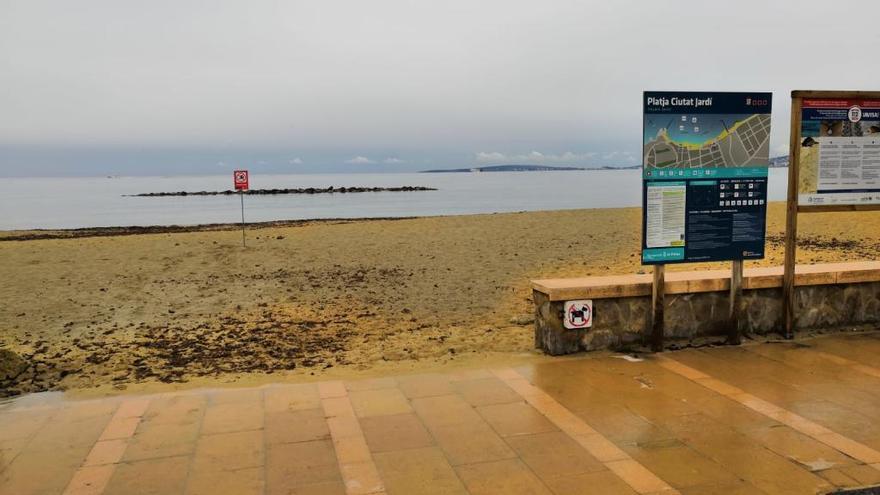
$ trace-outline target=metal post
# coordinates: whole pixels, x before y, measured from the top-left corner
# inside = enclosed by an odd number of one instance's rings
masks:
[[[244,209],[244,205],[243,201],[244,191],[240,189],[241,209],[241,214],[242,236],[242,241],[243,247],[246,247],[245,226]]]
[[[651,346],[653,352],[659,352],[663,350],[664,332],[665,283],[665,264],[654,265],[653,278],[652,303],[652,314],[651,321],[652,325]]]
[[[742,309],[741,299],[742,295],[743,260],[732,260],[732,269],[730,283],[730,294],[728,344],[738,345],[741,343],[740,324],[740,313]]]

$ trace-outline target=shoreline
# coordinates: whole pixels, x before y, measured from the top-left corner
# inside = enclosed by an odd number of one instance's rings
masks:
[[[242,223],[229,222],[186,225],[115,226],[99,227],[86,227],[63,229],[34,229],[0,230],[0,242],[11,241],[69,239],[157,234],[204,232],[221,232],[241,229]],[[428,217],[408,217],[375,217],[353,218],[326,218],[266,221],[262,222],[245,222],[245,228],[258,229],[295,227],[319,223],[334,224],[376,221],[390,221],[414,219]]]

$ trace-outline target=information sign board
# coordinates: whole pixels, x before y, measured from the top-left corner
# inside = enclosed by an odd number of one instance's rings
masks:
[[[771,105],[772,94],[766,93],[644,92],[643,161],[643,220],[642,263],[649,264],[756,259],[764,258]]]

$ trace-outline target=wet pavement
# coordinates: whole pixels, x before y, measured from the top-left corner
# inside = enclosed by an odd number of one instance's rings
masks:
[[[880,484],[880,333],[830,336],[796,342],[685,350],[640,358],[585,355],[523,366],[358,380],[274,385],[255,388],[192,391],[78,401],[60,394],[28,396],[0,405],[0,494],[474,494],[811,494]]]

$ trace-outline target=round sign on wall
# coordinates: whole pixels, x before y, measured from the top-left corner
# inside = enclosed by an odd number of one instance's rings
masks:
[[[592,326],[593,314],[593,307],[592,300],[573,300],[564,302],[564,327],[567,329],[574,329],[587,328]]]

